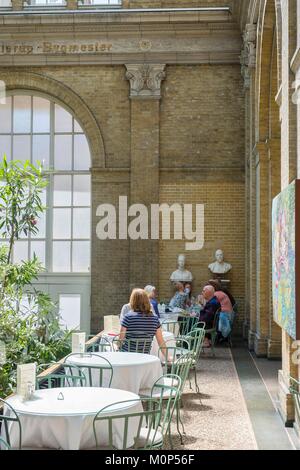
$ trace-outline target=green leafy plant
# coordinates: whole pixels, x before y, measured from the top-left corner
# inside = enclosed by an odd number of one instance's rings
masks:
[[[38,233],[37,221],[44,210],[41,200],[41,195],[48,182],[43,176],[41,166],[36,167],[28,162],[7,162],[5,156],[0,166],[0,231],[7,244],[0,247],[0,342],[5,345],[6,355],[5,362],[0,365],[0,396],[5,396],[13,390],[16,384],[16,364],[30,362],[45,363],[58,360],[70,351],[70,339],[71,331],[62,330],[60,326],[60,318],[57,306],[46,293],[36,290],[32,284],[43,270],[42,266],[35,254],[31,260],[13,263],[12,258],[14,242],[24,235]]]

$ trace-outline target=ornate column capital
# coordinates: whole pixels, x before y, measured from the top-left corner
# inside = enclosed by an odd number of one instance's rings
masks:
[[[165,64],[125,64],[126,68],[127,68],[126,77],[130,82],[130,99],[161,99],[161,82],[165,79],[166,75],[165,68]]]
[[[244,31],[243,36],[243,47],[240,58],[241,65],[242,67],[241,72],[244,79],[245,84],[245,88],[250,88],[251,70],[256,67],[256,44],[257,26],[253,24],[247,24]]]

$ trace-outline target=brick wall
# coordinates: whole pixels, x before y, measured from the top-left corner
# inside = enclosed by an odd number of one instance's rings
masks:
[[[93,166],[107,167],[93,172],[92,283],[92,331],[99,330],[102,315],[119,313],[121,305],[128,300],[130,288],[130,264],[130,242],[125,240],[99,241],[94,234],[97,223],[96,207],[103,202],[117,204],[119,195],[133,196],[131,146],[137,141],[131,131],[133,123],[140,136],[145,135],[145,152],[147,153],[146,137],[153,131],[153,122],[159,124],[159,158],[149,153],[151,175],[144,171],[143,142],[139,143],[141,172],[135,163],[135,178],[140,178],[139,198],[143,199],[143,187],[148,181],[153,191],[153,203],[160,197],[160,202],[191,202],[205,204],[205,247],[199,252],[187,254],[188,267],[195,275],[195,291],[199,291],[203,284],[209,277],[207,266],[212,262],[216,248],[223,248],[227,259],[233,266],[231,275],[233,292],[241,305],[240,322],[243,316],[244,282],[244,105],[242,97],[242,82],[239,65],[219,65],[167,66],[165,79],[162,88],[162,98],[159,105],[147,104],[132,105],[129,98],[129,83],[125,77],[125,66],[77,66],[18,68],[8,69],[12,77],[17,73],[32,73],[55,80],[56,86],[62,86],[72,90],[86,105],[98,123],[102,135],[106,161]],[[160,243],[159,257],[154,253],[156,249],[150,242],[143,245],[145,273],[151,264],[154,273],[153,256],[159,259],[159,279],[158,286],[162,297],[168,297],[170,293],[169,275],[176,267],[177,253],[184,251],[183,242],[165,241]],[[156,282],[155,274],[149,274],[141,282]],[[162,171],[156,175],[151,166],[159,162]],[[145,187],[145,198],[149,203],[149,188]],[[38,88],[43,92],[43,79]],[[156,182],[160,177],[160,191]],[[136,154],[135,159],[138,165],[139,158]],[[182,167],[184,171],[173,171]]]
[[[169,279],[170,275],[177,267],[177,254],[186,253],[186,268],[192,272],[194,278],[193,287],[193,292],[198,295],[207,281],[213,277],[207,266],[214,261],[215,251],[220,248],[224,251],[226,261],[232,264],[232,270],[225,277],[231,280],[231,290],[239,304],[239,316],[238,321],[240,328],[244,318],[244,309],[245,275],[244,264],[245,248],[244,244],[245,234],[244,211],[244,183],[240,181],[214,182],[204,182],[186,184],[178,182],[174,184],[163,184],[160,188],[160,203],[205,204],[205,217],[204,221],[205,235],[205,241],[203,249],[199,251],[185,251],[185,241],[171,240],[160,240],[159,272],[159,293],[162,298],[167,299],[173,294]]]
[[[220,168],[244,167],[244,103],[243,86],[239,66],[233,65],[219,66],[198,65],[194,66],[167,66],[167,79],[163,83],[162,90],[161,115],[160,152],[160,167],[196,167],[200,166]]]

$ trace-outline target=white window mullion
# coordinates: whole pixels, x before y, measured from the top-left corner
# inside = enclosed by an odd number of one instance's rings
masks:
[[[53,217],[53,206],[54,184],[54,178],[51,173],[49,176],[49,183],[47,187],[47,198],[46,206],[47,204],[46,223],[46,267],[48,272],[53,272],[53,265],[52,258],[53,248],[52,239]],[[50,107],[50,145],[49,166],[50,170],[54,168],[54,104],[55,103],[51,102]]]

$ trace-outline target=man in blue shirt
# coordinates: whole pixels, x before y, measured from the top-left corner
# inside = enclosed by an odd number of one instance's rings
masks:
[[[203,288],[202,296],[203,295],[205,302],[205,304],[199,315],[199,321],[205,322],[206,324],[206,329],[210,329],[213,327],[213,323],[216,311],[217,311],[221,306],[219,302],[215,296],[215,290],[213,286],[209,285],[208,285]]]

